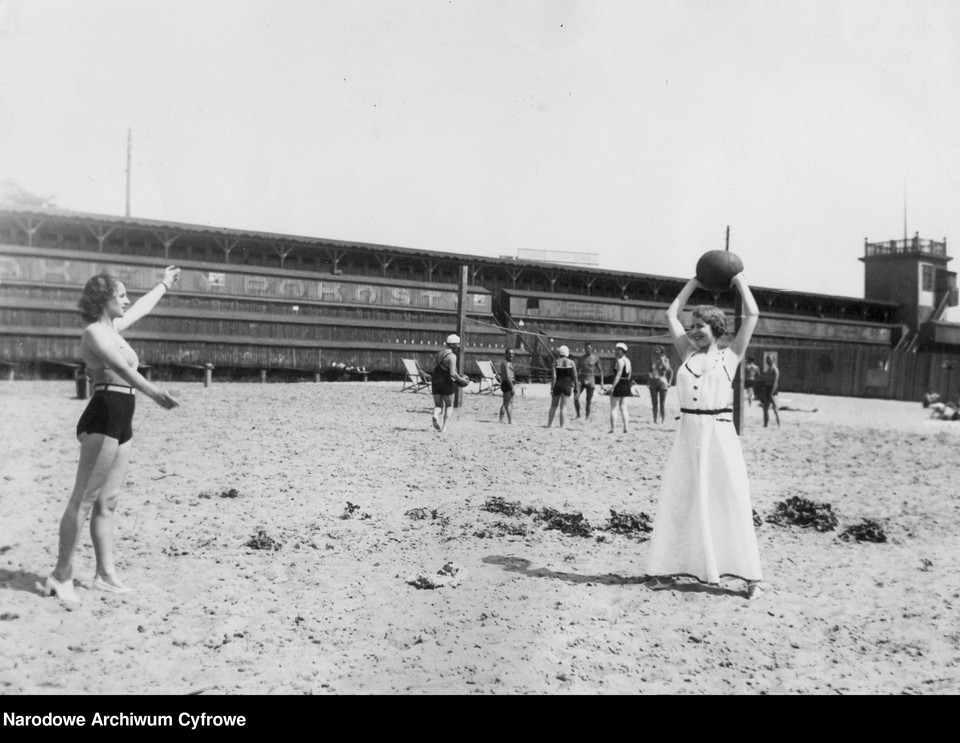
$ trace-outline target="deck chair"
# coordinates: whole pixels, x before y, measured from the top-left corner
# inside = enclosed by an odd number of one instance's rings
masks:
[[[421,389],[430,387],[431,383],[431,376],[423,370],[415,359],[402,359],[405,371],[405,377],[401,391],[410,391],[417,394]]]
[[[477,394],[487,393],[492,394],[501,387],[500,380],[494,369],[492,362],[488,360],[476,360],[475,362],[481,374]]]

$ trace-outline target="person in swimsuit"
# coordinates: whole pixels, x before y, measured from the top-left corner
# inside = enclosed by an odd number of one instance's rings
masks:
[[[73,490],[60,522],[58,561],[43,587],[44,595],[55,595],[62,601],[73,603],[81,600],[73,583],[73,560],[85,521],[90,515],[90,532],[95,552],[96,566],[92,584],[95,589],[123,594],[130,590],[117,576],[113,551],[115,514],[119,493],[124,484],[132,449],[132,421],[136,391],[140,391],[165,409],[177,407],[179,403],[166,392],[155,386],[138,372],[139,358],[119,333],[149,313],[180,276],[180,268],[168,266],[160,283],[131,306],[123,284],[104,272],[87,281],[78,305],[86,324],[81,336],[81,356],[95,391],[78,423],[76,432],[80,445],[80,459]]]
[[[654,355],[647,383],[651,398],[654,422],[656,423],[658,418],[658,409],[661,424],[665,421],[665,406],[666,398],[672,382],[673,371],[669,360],[661,346],[657,346],[654,351]]]
[[[762,407],[764,427],[768,427],[770,409],[772,408],[778,428],[780,424],[778,406],[776,400],[779,389],[780,372],[772,356],[765,356],[765,369],[761,372],[759,380],[755,384],[758,399]]]
[[[431,378],[431,389],[434,400],[434,410],[432,418],[433,427],[442,432],[453,416],[454,404],[454,399],[457,389],[457,379],[462,383],[469,383],[469,378],[461,376],[457,370],[457,353],[461,340],[457,334],[452,334],[447,337],[444,348],[439,351],[436,358],[435,365]]]
[[[499,413],[499,421],[502,423],[506,415],[507,422],[512,424],[512,402],[515,392],[515,376],[513,362],[515,353],[513,349],[507,349],[501,362],[499,372],[499,379],[503,397],[501,407]]]
[[[751,405],[755,397],[755,392],[760,374],[760,369],[752,356],[747,358],[747,363],[744,368],[744,388],[746,392],[747,404]]]
[[[591,408],[591,402],[595,392],[596,378],[599,374],[601,387],[603,383],[603,373],[599,358],[594,352],[592,344],[588,342],[585,346],[585,353],[579,360],[579,366],[578,375],[580,383],[574,398],[574,406],[576,414],[576,418],[580,418],[580,393],[586,390],[585,419],[589,420]]]
[[[632,368],[630,360],[627,356],[627,345],[621,342],[616,344],[615,350],[616,358],[611,393],[610,426],[609,434],[615,432],[616,413],[619,409],[622,422],[623,432],[627,434],[629,425],[629,415],[626,400],[632,396]]]
[[[689,576],[704,584],[718,585],[723,576],[738,578],[746,583],[746,596],[751,599],[760,597],[761,566],[753,519],[749,481],[741,444],[733,422],[733,380],[758,322],[759,312],[756,302],[741,272],[731,282],[740,293],[744,312],[741,327],[727,348],[719,344],[726,331],[726,317],[721,309],[706,305],[695,307],[688,331],[682,325],[679,315],[688,299],[701,284],[695,278],[688,281],[667,311],[667,325],[682,364],[677,373],[677,390],[683,415],[661,479],[661,489],[648,556],[649,587],[656,590],[671,588],[676,577]]]
[[[578,385],[577,365],[569,358],[569,350],[567,346],[563,345],[558,348],[559,357],[552,367],[551,404],[548,419],[547,427],[551,427],[556,413],[559,407],[559,427],[564,427],[565,415],[566,400],[572,396]]]

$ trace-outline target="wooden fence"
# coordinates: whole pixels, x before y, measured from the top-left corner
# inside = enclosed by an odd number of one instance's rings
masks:
[[[752,346],[749,352],[761,366],[765,353],[776,352],[781,376],[780,388],[787,392],[893,399],[919,402],[928,390],[937,392],[943,400],[960,400],[960,354],[899,352],[874,348],[852,347],[848,348],[778,347],[764,344],[763,346]]]

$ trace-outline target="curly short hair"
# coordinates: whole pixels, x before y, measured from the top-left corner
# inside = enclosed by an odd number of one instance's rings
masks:
[[[714,338],[718,340],[726,333],[726,318],[722,310],[713,305],[700,305],[693,310],[692,317],[701,320],[711,328]]]
[[[84,320],[89,323],[96,322],[100,317],[107,303],[115,296],[119,283],[117,279],[105,272],[102,272],[92,277],[86,282],[80,299],[78,303],[78,307]]]

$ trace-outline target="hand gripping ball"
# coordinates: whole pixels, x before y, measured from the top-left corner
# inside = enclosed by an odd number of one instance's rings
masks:
[[[715,291],[729,289],[734,276],[743,271],[743,263],[737,255],[729,251],[723,250],[712,250],[703,254],[698,261],[696,267],[696,278],[707,289]]]
[[[467,378],[459,378],[454,381],[459,387],[464,388],[470,384],[470,380]]]

